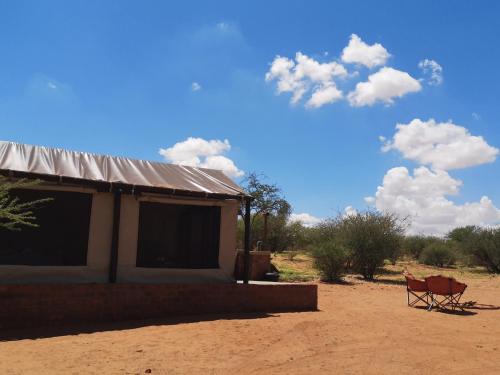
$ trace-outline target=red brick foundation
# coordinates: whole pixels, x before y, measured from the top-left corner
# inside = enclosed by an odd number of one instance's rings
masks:
[[[270,271],[270,265],[271,253],[268,251],[250,251],[250,257],[249,274],[250,280],[264,280],[265,274]],[[244,271],[244,254],[243,250],[238,250],[237,253],[235,268],[235,278],[241,280],[243,279]]]
[[[49,285],[0,285],[0,329],[17,328],[118,321],[213,313],[308,311],[317,310],[317,284],[274,284],[270,285],[218,284],[90,284],[51,284]]]

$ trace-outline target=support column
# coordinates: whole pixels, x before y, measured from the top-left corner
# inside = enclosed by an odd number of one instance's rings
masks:
[[[109,283],[115,283],[117,278],[118,249],[119,241],[119,234],[121,206],[121,188],[114,191],[113,221],[112,236],[112,240],[110,257],[109,276]]]
[[[245,201],[245,209],[244,224],[245,228],[244,245],[244,269],[243,282],[247,285],[249,281],[250,265],[250,224],[251,198],[246,196]]]

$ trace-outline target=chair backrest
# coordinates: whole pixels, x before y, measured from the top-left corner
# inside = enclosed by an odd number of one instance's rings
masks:
[[[407,288],[410,290],[418,292],[426,292],[428,289],[426,281],[417,279],[411,274],[408,273],[404,275],[406,279],[407,283]]]
[[[451,290],[453,294],[459,293],[463,293],[467,287],[467,285],[458,281],[454,279],[452,279],[451,282]]]
[[[439,275],[437,276],[430,276],[425,278],[428,287],[430,292],[434,294],[441,295],[447,295],[451,294],[451,287],[450,278]]]
[[[459,282],[452,278],[439,275],[437,276],[431,276],[426,278],[427,285],[430,292],[434,294],[441,295],[447,295],[459,293],[463,293],[468,285]]]

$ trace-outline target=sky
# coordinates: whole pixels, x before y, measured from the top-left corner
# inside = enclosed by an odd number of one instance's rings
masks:
[[[293,217],[309,225],[338,214],[374,209],[410,218],[409,233],[442,234],[459,225],[496,225],[500,223],[500,171],[498,157],[500,145],[500,108],[498,99],[500,46],[500,3],[488,1],[350,2],[314,1],[181,1],[22,1],[0,2],[0,139],[10,141],[98,153],[220,169],[240,183],[249,172],[263,173],[271,183],[276,183],[293,207]]]

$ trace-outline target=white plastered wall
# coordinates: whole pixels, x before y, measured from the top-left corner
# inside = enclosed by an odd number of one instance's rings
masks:
[[[239,204],[236,200],[219,201],[171,198],[154,195],[146,195],[139,198],[129,195],[122,196],[118,263],[117,282],[165,283],[206,283],[229,282],[234,281],[233,276],[236,252],[236,241],[237,219]],[[217,206],[221,207],[220,243],[219,252],[219,269],[183,269],[161,268],[148,268],[136,267],[137,245],[139,217],[139,207],[141,201],[150,201],[162,203]]]
[[[107,282],[108,278],[111,242],[113,211],[113,195],[109,193],[99,193],[92,189],[54,185],[45,185],[36,188],[43,189],[91,193],[93,197],[92,201],[87,258],[87,266],[35,266],[13,265],[0,265],[0,283],[14,283],[18,284],[35,283],[90,283],[94,282],[98,283]]]
[[[236,246],[237,218],[239,203],[235,200],[219,201],[188,199],[168,198],[153,195],[138,197],[130,195],[122,195],[117,277],[117,282],[170,283],[203,283],[232,282],[236,254],[235,250]],[[152,201],[176,204],[211,205],[221,206],[220,244],[219,253],[219,269],[165,269],[136,267],[139,208],[140,201]],[[42,266],[0,265],[0,283],[14,283],[18,284],[35,283],[103,283],[108,282],[113,220],[113,193],[97,193],[94,189],[47,184],[36,188],[43,189],[82,192],[93,194],[89,232],[87,266]]]

